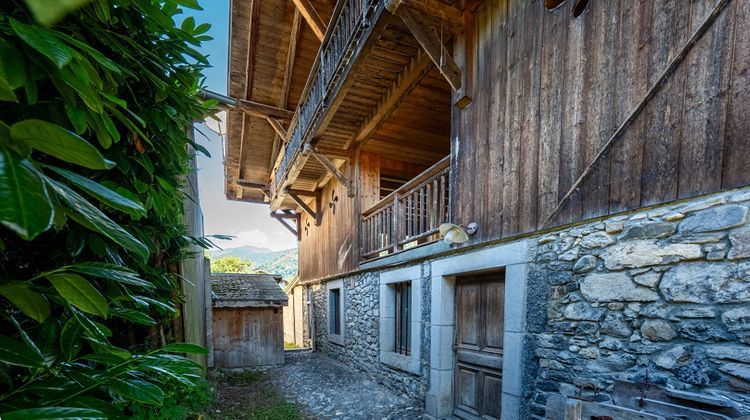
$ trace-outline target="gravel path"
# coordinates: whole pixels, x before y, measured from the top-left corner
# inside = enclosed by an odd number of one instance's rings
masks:
[[[313,418],[364,419],[407,419],[422,418],[422,409],[418,402],[397,395],[381,385],[365,378],[363,374],[344,365],[319,352],[287,352],[285,365],[268,370],[270,377],[269,382],[288,399],[296,403],[306,416]]]

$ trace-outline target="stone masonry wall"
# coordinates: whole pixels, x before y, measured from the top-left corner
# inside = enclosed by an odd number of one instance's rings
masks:
[[[416,400],[423,401],[428,383],[426,358],[429,354],[429,347],[424,336],[426,328],[413,332],[423,334],[422,355],[423,363],[422,376],[394,369],[380,362],[379,355],[379,272],[366,272],[343,279],[345,316],[344,337],[345,345],[343,346],[327,341],[327,310],[328,306],[326,284],[313,286],[314,317],[317,348],[332,357],[363,372],[371,379],[384,385],[393,390]],[[429,308],[429,295],[423,298],[423,308]],[[414,281],[423,281],[422,292],[429,281],[422,279],[414,279]],[[422,316],[427,316],[427,311],[423,311]],[[422,318],[425,324],[430,320]]]
[[[530,407],[532,414],[543,416],[547,395],[552,392],[574,397],[584,385],[595,385],[606,396],[612,389],[613,377],[638,382],[647,380],[655,384],[727,397],[750,415],[750,225],[748,221],[750,189],[723,193],[681,204],[609,219],[547,235],[536,240],[529,269],[530,278],[546,279],[547,303],[546,325],[530,336],[538,361],[535,389]]]

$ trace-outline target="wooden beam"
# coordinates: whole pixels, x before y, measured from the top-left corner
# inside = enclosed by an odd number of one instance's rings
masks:
[[[293,234],[299,238],[299,231],[290,226],[282,216],[275,212],[271,212],[270,215],[273,218],[278,221],[288,230]],[[299,219],[299,215],[295,215],[297,219]],[[296,224],[299,226],[299,223]]]
[[[294,115],[294,111],[278,108],[274,106],[261,103],[249,100],[239,99],[238,102],[238,108],[248,115],[264,118],[271,117],[287,119],[292,119]]]
[[[266,119],[269,124],[273,128],[277,135],[283,139],[286,139],[287,135],[287,132],[281,124],[277,119],[273,117],[267,116]]]
[[[432,60],[451,86],[453,90],[457,91],[461,89],[461,71],[451,55],[447,50],[434,30],[425,24],[425,23],[414,11],[407,7],[397,7],[396,13],[411,32],[420,45]]]
[[[348,149],[353,146],[366,143],[374,134],[380,126],[398,107],[409,94],[429,72],[433,64],[430,58],[422,50],[418,50],[416,55],[407,65],[380,100],[376,107],[363,124],[358,132],[348,140],[343,149]]]
[[[318,196],[320,192],[316,191],[311,191],[295,189],[288,188],[286,191],[288,193],[293,193],[299,196],[314,197]]]
[[[420,13],[430,15],[445,22],[450,26],[459,28],[463,26],[465,13],[464,11],[453,6],[438,0],[400,0],[396,6],[397,7],[408,7]]]
[[[297,50],[297,46],[301,25],[301,15],[298,8],[294,7],[294,13],[284,70],[284,76],[278,107],[282,109],[286,109],[288,105],[289,96],[295,63]],[[274,139],[272,146],[272,156],[277,156],[281,150],[281,144],[286,141],[286,135],[281,135],[277,130],[277,134]],[[276,162],[272,159],[269,163],[269,173],[272,173]]]
[[[295,8],[295,10],[287,52],[284,71],[284,80],[283,78],[281,97],[279,103],[279,108],[286,109],[288,104],[288,100],[296,57],[298,40],[301,26],[300,11]]]
[[[255,53],[259,36],[260,0],[251,0],[250,9],[251,10],[249,24],[249,37],[247,50],[246,54],[247,58],[245,74],[245,87],[244,98],[250,97],[252,88],[255,60]],[[243,154],[246,123],[247,116],[243,113],[242,118],[242,126],[240,139],[237,169],[235,175],[236,178],[242,178],[242,160]],[[243,196],[242,186],[236,187],[236,198],[239,199]]]
[[[253,181],[239,179],[235,179],[237,180],[234,180],[235,184],[248,188],[259,189],[268,189],[268,186],[265,184]]]
[[[271,197],[270,189],[268,185],[261,183],[239,179],[234,181],[235,185],[237,185],[240,189],[243,188],[259,189],[269,200]],[[242,197],[237,197],[240,198]]]
[[[296,213],[288,212],[279,213],[277,212],[273,213],[272,211],[271,216],[275,218],[288,219],[294,219],[298,218]]]
[[[292,0],[292,1],[304,18],[318,39],[322,42],[325,36],[325,33],[327,29],[326,25],[321,18],[309,0]]]
[[[318,146],[316,146],[312,149],[316,152],[325,155],[330,158],[334,159],[338,159],[348,161],[349,159],[349,154],[342,149],[338,149]]]
[[[343,185],[347,188],[348,195],[353,197],[353,186],[350,180],[343,175],[338,169],[334,163],[329,160],[326,156],[321,154],[314,151],[311,151],[312,156],[316,158],[326,169],[329,172]]]
[[[308,206],[298,195],[291,192],[287,190],[287,193],[308,215],[316,220],[316,226],[320,225],[319,224],[320,216],[319,214],[321,211],[320,207],[316,208],[317,212]]]
[[[454,105],[460,109],[464,109],[472,102],[473,94],[472,90],[474,73],[474,55],[475,29],[474,14],[466,12],[465,17],[464,31],[454,38],[454,49],[453,47],[454,58],[457,64],[462,70],[462,81],[461,88],[455,92],[455,100]]]

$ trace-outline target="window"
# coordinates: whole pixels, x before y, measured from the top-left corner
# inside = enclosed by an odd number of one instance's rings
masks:
[[[418,375],[421,374],[421,333],[422,329],[421,316],[422,312],[421,301],[422,274],[420,266],[412,266],[381,273],[379,281],[380,285],[379,320],[380,329],[379,334],[379,342],[380,362],[393,368]]]
[[[394,353],[410,356],[411,346],[411,282],[403,282],[394,284],[395,292],[395,338]]]
[[[341,310],[341,289],[331,289],[329,292],[329,334],[341,335],[341,320],[340,316]]]
[[[328,290],[327,294],[328,298],[327,310],[328,314],[328,341],[335,344],[341,345],[345,345],[345,340],[344,338],[346,326],[345,321],[345,297],[343,280],[337,280],[328,282],[326,286]]]

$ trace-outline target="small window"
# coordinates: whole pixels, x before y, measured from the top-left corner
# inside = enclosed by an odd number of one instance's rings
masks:
[[[410,355],[411,351],[411,282],[395,283],[395,296],[396,300],[395,305],[395,342],[394,351],[399,354],[406,355]]]
[[[331,289],[329,292],[329,333],[339,335],[341,334],[341,289]]]

